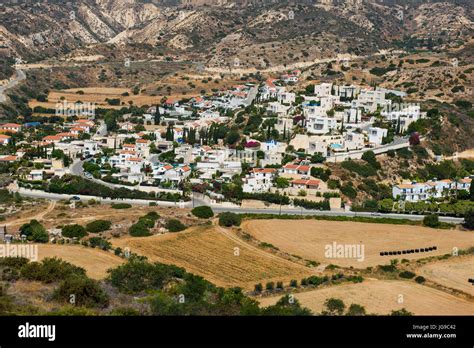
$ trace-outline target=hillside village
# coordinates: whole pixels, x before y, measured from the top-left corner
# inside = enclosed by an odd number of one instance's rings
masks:
[[[418,144],[422,139],[413,126],[428,117],[418,103],[403,103],[404,92],[376,87],[372,88],[324,83],[308,86],[304,92],[291,91],[302,73],[297,69],[276,78],[270,78],[259,85],[254,83],[243,84],[215,94],[182,100],[167,98],[162,104],[130,112],[107,112],[97,115],[94,104],[60,102],[48,122],[7,123],[0,126],[3,153],[0,162],[14,169],[13,176],[17,186],[27,189],[51,190],[51,181],[77,176],[111,188],[124,188],[141,192],[148,197],[175,201],[189,201],[192,192],[201,194],[214,203],[222,202],[263,201],[267,204],[281,204],[321,210],[351,210],[353,196],[341,191],[341,186],[326,164],[347,163],[408,148]],[[392,183],[392,197],[394,201],[414,202],[446,198],[452,190],[469,191],[472,177],[467,176],[456,181],[447,180],[423,184],[405,180]]]

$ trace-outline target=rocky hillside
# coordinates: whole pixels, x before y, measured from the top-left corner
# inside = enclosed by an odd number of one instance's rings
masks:
[[[473,33],[473,5],[471,0],[421,1],[392,0],[386,1],[373,0],[357,1],[347,0],[290,2],[286,1],[253,1],[253,6],[243,6],[243,1],[227,1],[225,6],[202,6],[217,3],[213,1],[195,1],[192,5],[184,5],[179,1],[101,0],[83,0],[75,2],[67,2],[59,0],[47,0],[33,5],[20,2],[0,7],[0,48],[8,51],[8,55],[34,61],[70,53],[76,49],[106,44],[116,45],[117,49],[125,49],[129,43],[144,43],[152,51],[158,49],[179,53],[196,53],[206,56],[209,64],[215,66],[229,64],[230,60],[238,56],[244,66],[285,64],[297,60],[310,60],[344,53],[363,55],[389,48],[442,48],[448,46],[460,46]]]

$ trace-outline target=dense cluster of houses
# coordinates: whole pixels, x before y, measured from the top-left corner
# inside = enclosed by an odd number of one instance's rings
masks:
[[[472,177],[466,177],[457,181],[448,179],[442,180],[434,180],[422,183],[414,182],[401,184],[393,186],[392,193],[394,199],[402,200],[412,202],[424,201],[432,199],[448,198],[458,191],[469,191],[472,181]]]
[[[392,103],[392,99],[386,97],[390,94],[401,98],[405,93],[394,90],[380,89],[371,90],[352,85],[346,86],[341,86],[325,83],[315,85],[313,95],[301,95],[302,103],[296,103],[297,94],[286,91],[285,87],[276,85],[274,79],[268,79],[260,89],[259,101],[267,102],[267,111],[277,116],[278,120],[276,129],[282,133],[291,131],[296,119],[305,130],[307,134],[297,136],[293,141],[295,148],[302,149],[310,154],[318,152],[325,156],[329,156],[334,152],[338,153],[377,147],[385,143],[389,129],[373,126],[377,119],[375,115],[378,111],[381,121],[397,125],[399,134],[405,132],[411,123],[415,122],[424,116],[418,104],[400,104]]]
[[[324,182],[311,177],[311,163],[295,161],[280,166],[288,151],[304,152],[311,155],[318,153],[325,157],[340,153],[346,153],[379,147],[387,141],[388,129],[380,126],[381,120],[388,124],[396,125],[401,134],[409,125],[424,117],[418,104],[402,105],[392,103],[392,96],[403,97],[403,92],[378,88],[363,88],[359,86],[324,83],[314,85],[313,93],[299,94],[292,92],[290,87],[300,78],[301,72],[295,69],[275,79],[270,78],[259,85],[251,83],[239,85],[211,96],[177,100],[170,97],[159,106],[150,107],[143,115],[126,114],[121,116],[117,132],[107,132],[104,122],[96,120],[90,114],[81,114],[72,121],[65,122],[57,133],[45,136],[32,146],[43,146],[49,148],[45,157],[36,159],[41,165],[27,173],[28,180],[42,180],[46,174],[61,176],[71,172],[60,160],[51,158],[52,149],[60,149],[71,159],[95,157],[102,178],[106,176],[113,182],[178,189],[183,181],[198,184],[209,181],[231,182],[236,175],[241,175],[244,166],[252,168],[243,178],[243,191],[249,193],[272,192],[276,190],[275,180],[280,177],[288,179],[288,187],[282,188],[287,194],[294,194],[298,190],[314,193],[328,190]],[[276,140],[258,141],[252,138],[252,134],[245,136],[247,143],[252,145],[239,150],[228,147],[221,141],[212,147],[203,144],[200,131],[208,130],[211,126],[228,123],[233,111],[246,107],[252,104],[266,111],[268,117],[276,119],[275,129],[282,137]],[[394,187],[393,194],[412,201],[436,197],[446,188],[446,183],[434,183],[402,185]],[[0,145],[9,145],[12,134],[22,131],[27,125],[9,123],[0,125]],[[13,154],[0,156],[0,162],[16,161],[25,154],[21,149]],[[194,138],[192,145],[188,142],[191,133]],[[159,156],[169,153],[173,156]],[[293,135],[296,126],[299,130]],[[438,190],[435,194],[432,187]]]

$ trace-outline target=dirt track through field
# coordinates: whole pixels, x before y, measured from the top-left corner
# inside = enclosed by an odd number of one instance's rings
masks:
[[[41,211],[34,215],[26,217],[22,217],[19,219],[7,222],[3,225],[8,226],[18,226],[29,222],[34,219],[39,220],[37,221],[43,220],[43,219],[47,214],[52,212],[56,206],[56,202],[54,201],[50,201],[48,206],[45,210]]]
[[[334,264],[345,267],[363,268],[383,264],[388,264],[391,259],[416,259],[425,257],[452,253],[453,248],[465,249],[474,245],[474,232],[450,230],[440,230],[416,226],[367,223],[314,220],[259,220],[245,221],[242,226],[243,230],[262,242],[270,243],[282,251],[326,264]],[[359,245],[364,247],[363,260],[359,262],[356,257],[331,257],[326,255],[326,247],[334,244],[339,245]],[[384,256],[380,256],[381,251],[400,251],[408,249],[427,248],[425,247],[437,246],[437,251],[408,254]]]
[[[123,248],[129,247],[131,251],[140,255],[147,256],[150,261],[157,261],[168,264],[174,264],[184,268],[190,272],[200,275],[219,286],[231,287],[238,286],[248,289],[253,289],[254,285],[260,282],[264,285],[268,281],[283,281],[287,283],[292,279],[301,279],[314,273],[310,269],[255,248],[248,245],[236,237],[232,238],[213,226],[198,226],[176,234],[157,235],[152,237],[136,238],[129,237],[112,240],[113,245]]]

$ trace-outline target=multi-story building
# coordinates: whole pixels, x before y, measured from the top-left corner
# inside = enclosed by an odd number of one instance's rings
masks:
[[[448,197],[452,194],[453,190],[469,190],[472,183],[472,178],[466,177],[456,182],[448,179],[444,180],[434,180],[424,183],[407,183],[396,185],[392,187],[392,194],[393,198],[411,202],[424,201],[433,198],[437,198]]]
[[[278,170],[271,168],[254,168],[246,178],[243,187],[243,192],[250,193],[265,192],[269,191],[272,186],[273,180]]]

